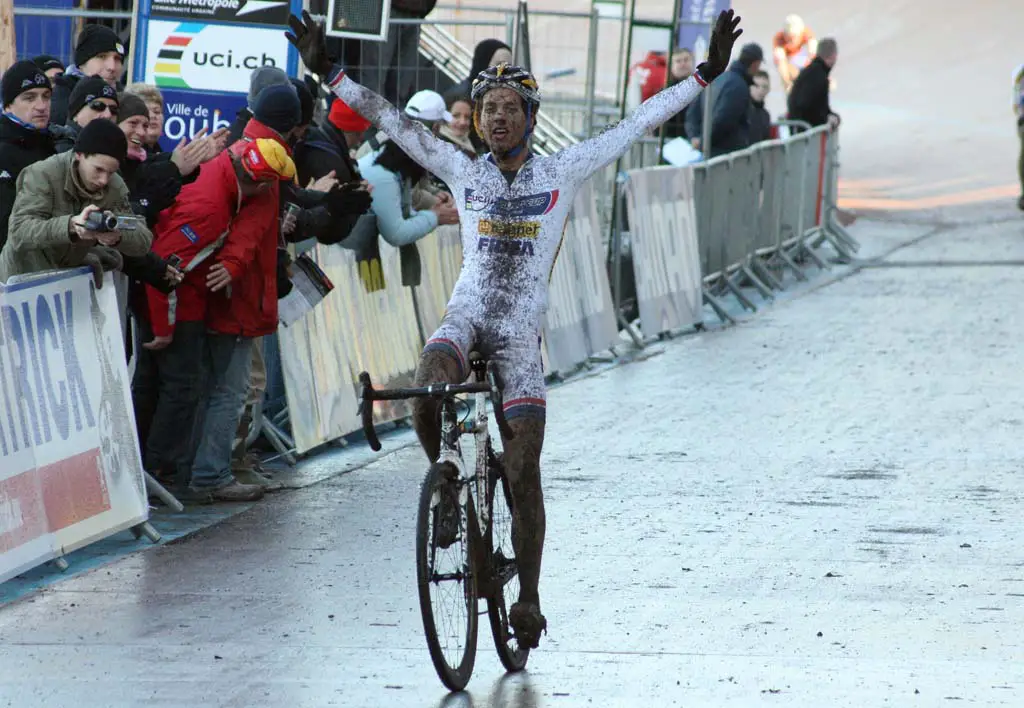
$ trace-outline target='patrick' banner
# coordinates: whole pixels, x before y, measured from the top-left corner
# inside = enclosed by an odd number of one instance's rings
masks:
[[[163,94],[165,119],[161,143],[164,149],[171,149],[184,137],[191,138],[205,126],[210,132],[232,124],[239,110],[245,107],[251,72],[262,65],[279,67],[291,76],[297,76],[299,60],[297,53],[284,36],[289,13],[301,14],[302,0],[143,0],[136,4],[131,71],[132,81],[154,84]]]

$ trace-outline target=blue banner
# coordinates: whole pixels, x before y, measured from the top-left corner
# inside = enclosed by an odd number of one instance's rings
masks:
[[[275,66],[297,77],[299,62],[297,53],[284,36],[289,12],[301,14],[302,0],[220,0],[205,2],[193,0],[143,0],[139,7],[133,40],[132,80],[156,85],[164,96],[164,127],[160,145],[170,150],[184,137],[190,138],[205,126],[211,132],[231,125],[239,110],[245,107],[251,72],[262,66]]]
[[[676,48],[683,49],[689,49],[693,52],[696,64],[704,61],[706,57],[711,28],[720,13],[730,8],[731,0],[682,0],[680,7],[680,13],[677,26]]]

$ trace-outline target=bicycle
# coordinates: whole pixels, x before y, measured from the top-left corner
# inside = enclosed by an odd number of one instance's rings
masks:
[[[508,624],[508,607],[518,599],[519,586],[512,523],[512,497],[508,479],[491,440],[486,402],[491,401],[497,427],[506,440],[513,437],[502,410],[502,387],[495,367],[475,351],[470,357],[472,381],[464,384],[437,384],[416,388],[374,389],[367,371],[360,374],[362,426],[373,451],[382,449],[373,424],[373,401],[432,398],[441,400],[441,452],[437,461],[431,465],[421,487],[416,530],[416,558],[419,601],[427,646],[436,671],[443,684],[452,691],[462,691],[468,683],[475,663],[480,598],[485,600],[497,654],[506,671],[517,672],[525,669],[530,648],[520,647]],[[469,475],[462,456],[460,437],[472,433],[476,444],[476,465]],[[475,419],[469,423],[458,420],[456,395],[475,396]],[[454,612],[465,611],[465,617],[451,621],[439,615],[445,607],[443,595]],[[462,586],[449,593],[441,592],[451,584]],[[452,568],[441,571],[442,561],[451,561]]]

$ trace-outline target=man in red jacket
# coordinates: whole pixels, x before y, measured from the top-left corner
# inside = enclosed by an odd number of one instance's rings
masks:
[[[257,203],[245,207],[233,221],[225,241],[207,275],[208,295],[206,313],[207,331],[204,364],[209,374],[204,400],[200,405],[195,431],[198,443],[192,468],[191,492],[201,495],[209,494],[218,500],[229,494],[234,498],[257,499],[263,495],[263,486],[239,483],[231,473],[231,458],[234,439],[249,388],[254,339],[274,333],[278,324],[277,295],[277,248],[280,236],[279,213],[280,185],[274,182]],[[264,150],[276,165],[287,160],[290,166],[290,178],[294,178],[294,166],[291,161],[289,143],[301,121],[301,104],[292,85],[276,85],[264,89],[258,96],[253,109],[254,117],[245,128],[242,139],[230,149],[244,153],[254,144],[274,146],[273,156]]]
[[[144,341],[133,383],[133,395],[154,397],[158,400],[147,440],[142,440],[147,470],[174,476],[178,494],[186,495],[193,449],[192,432],[205,388],[204,363],[210,271],[213,258],[226,242],[231,232],[243,226],[252,214],[276,214],[276,181],[294,177],[294,165],[276,140],[259,140],[246,144],[238,144],[205,165],[197,180],[183,188],[175,204],[160,215],[151,249],[165,259],[176,256],[186,277],[171,295],[146,286],[148,321],[142,334]],[[200,494],[201,499],[214,498],[227,501],[253,498],[254,490],[238,485]]]

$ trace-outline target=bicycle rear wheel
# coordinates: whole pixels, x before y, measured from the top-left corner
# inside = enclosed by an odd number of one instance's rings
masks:
[[[491,583],[492,591],[487,599],[489,620],[495,645],[500,661],[508,672],[522,671],[526,666],[529,655],[529,648],[520,648],[517,640],[510,632],[508,621],[508,608],[518,600],[520,588],[512,528],[512,498],[508,481],[502,465],[493,452],[489,451],[488,475],[491,513],[490,562],[492,577]]]
[[[435,464],[430,467],[422,486],[417,519],[416,552],[418,591],[425,636],[432,661],[442,683],[452,691],[461,691],[469,682],[475,663],[478,621],[476,580],[472,570],[469,525],[471,499],[467,488],[460,481],[447,478],[443,467]],[[453,499],[459,499],[455,525],[447,524],[444,512]],[[438,541],[452,541],[445,549]]]

